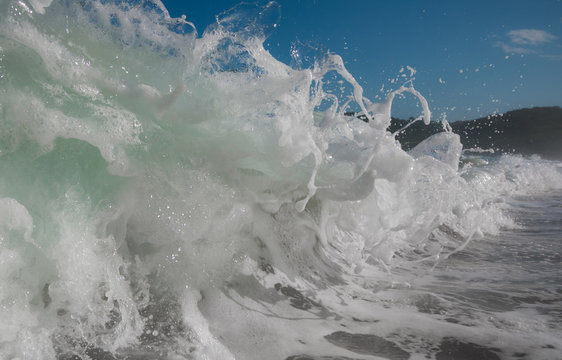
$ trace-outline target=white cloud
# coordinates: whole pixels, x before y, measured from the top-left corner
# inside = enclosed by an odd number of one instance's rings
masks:
[[[496,47],[498,47],[502,48],[505,53],[512,54],[527,54],[536,52],[535,50],[519,46],[514,46],[507,44],[503,42],[500,42],[496,43]]]
[[[553,41],[558,38],[554,35],[544,30],[530,29],[521,29],[517,30],[512,30],[507,33],[510,39],[513,44],[522,45],[537,45]]]
[[[543,54],[545,55],[541,55],[541,57],[551,60],[558,61],[562,61],[562,54],[552,55],[554,54]]]
[[[494,46],[502,49],[507,54],[538,54],[539,56],[546,57],[546,55],[542,55],[545,49],[541,46],[546,46],[546,44],[553,42],[559,38],[547,31],[535,29],[515,29],[507,32],[508,41],[497,41]]]

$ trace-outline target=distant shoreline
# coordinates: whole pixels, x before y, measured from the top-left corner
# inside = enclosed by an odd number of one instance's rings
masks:
[[[501,114],[492,115],[472,120],[458,121],[450,123],[453,132],[459,135],[464,149],[477,148],[486,150],[490,149],[498,153],[515,153],[525,155],[535,154],[549,160],[562,160],[562,108],[555,106],[518,109]],[[426,138],[443,130],[441,123],[436,121],[426,126],[419,120],[395,136],[405,150],[409,150]],[[392,118],[390,126],[388,130],[393,133],[399,130],[411,121],[396,118]]]

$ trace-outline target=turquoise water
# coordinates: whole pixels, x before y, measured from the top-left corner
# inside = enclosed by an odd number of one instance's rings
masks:
[[[219,16],[219,22],[199,34],[186,19],[171,19],[160,3],[107,1],[7,1],[0,3],[0,359],[450,359],[454,358],[555,359],[560,349],[560,191],[562,187],[562,164],[536,157],[463,155],[459,136],[445,130],[406,153],[387,131],[394,95],[411,94],[420,101],[419,120],[430,121],[426,99],[407,81],[379,104],[368,100],[338,54],[322,54],[310,68],[295,69],[274,59],[262,45],[277,15],[277,5],[242,5]],[[352,108],[369,114],[369,124],[344,115]]]

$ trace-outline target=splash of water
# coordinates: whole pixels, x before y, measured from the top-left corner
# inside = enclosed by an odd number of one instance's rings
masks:
[[[511,194],[527,190],[539,177],[546,188],[560,185],[560,169],[515,158],[503,159],[497,167],[457,170],[462,147],[458,136],[450,132],[435,135],[407,154],[387,131],[394,97],[408,91],[421,101],[424,123],[431,121],[427,100],[409,83],[389,93],[382,104],[369,101],[338,55],[329,53],[310,68],[294,69],[276,60],[262,45],[278,20],[278,4],[242,4],[218,16],[217,22],[200,36],[186,18],[172,19],[160,1],[99,1],[57,2],[32,0],[4,2],[0,7],[0,174],[0,245],[1,295],[0,355],[5,359],[105,358],[158,354],[163,358],[249,358],[265,354],[246,342],[268,326],[259,320],[239,331],[224,323],[240,321],[232,304],[247,296],[257,312],[279,311],[263,304],[275,302],[276,291],[330,313],[289,289],[306,288],[313,294],[340,284],[361,288],[357,275],[371,277],[373,283],[388,281],[389,273],[431,265],[466,246],[471,239],[515,224],[501,212],[502,203],[493,201],[503,192]],[[260,335],[280,354],[292,345],[276,336],[284,325]],[[327,76],[340,76],[353,90],[342,97],[326,86]],[[344,115],[354,105],[361,109],[369,123]],[[243,332],[232,341],[224,338],[234,331]],[[510,172],[514,162],[526,171]],[[221,338],[215,336],[218,322],[222,324]]]

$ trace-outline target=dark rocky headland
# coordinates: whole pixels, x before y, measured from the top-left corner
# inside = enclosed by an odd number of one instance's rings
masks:
[[[496,153],[515,153],[525,155],[536,154],[546,159],[557,160],[562,160],[562,108],[556,107],[539,107],[522,109],[510,111],[503,114],[496,114],[472,120],[450,122],[453,132],[459,135],[464,149],[492,149]],[[441,122],[433,121],[427,126],[418,121],[397,134],[396,138],[405,150],[409,150],[426,138],[443,130]],[[394,133],[408,124],[411,120],[392,118],[391,125],[388,130]]]

